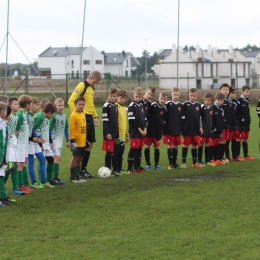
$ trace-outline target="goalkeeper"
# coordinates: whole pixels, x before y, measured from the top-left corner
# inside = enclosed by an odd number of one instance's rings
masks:
[[[75,111],[72,112],[70,116],[70,126],[69,128],[70,132],[69,136],[70,142],[70,148],[72,152],[72,159],[70,165],[70,182],[75,183],[87,182],[83,179],[79,179],[80,169],[81,163],[84,155],[86,143],[86,124],[85,113],[84,115],[83,110],[85,103],[85,99],[82,97],[78,97],[74,102],[75,107]]]

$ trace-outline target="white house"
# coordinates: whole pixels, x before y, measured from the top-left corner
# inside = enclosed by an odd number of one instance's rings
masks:
[[[260,73],[260,51],[251,51],[250,49],[247,51],[241,51],[241,54],[249,60],[251,61],[252,65],[252,72],[257,74],[258,76]]]
[[[177,85],[177,52],[179,56],[178,69],[178,86],[181,88],[193,87],[200,88],[210,88],[211,85],[215,83],[227,83],[233,86],[237,86],[241,87],[244,85],[250,85],[251,77],[251,62],[238,51],[233,50],[231,45],[228,50],[218,50],[209,46],[207,50],[202,50],[198,45],[195,50],[191,50],[185,51],[180,48],[177,50],[175,45],[173,45],[172,49],[162,50],[159,53],[157,63],[153,68],[155,72],[159,77],[160,87],[165,88],[171,88]]]
[[[82,50],[82,65],[81,70],[84,75],[88,75],[91,71],[96,70],[100,71],[100,73],[104,74],[104,55],[92,46],[89,47],[54,47],[56,48],[50,47],[40,54],[38,58],[38,68],[40,75],[50,77],[54,79],[64,79],[68,73],[73,77],[79,76],[80,68],[80,55]]]
[[[107,53],[103,52],[104,56],[105,68],[105,73],[110,73],[111,75],[123,77],[130,77],[135,75],[136,73],[137,65],[141,65],[140,64],[137,59],[133,56],[131,52],[127,52],[123,51],[120,53],[121,52],[115,53]]]

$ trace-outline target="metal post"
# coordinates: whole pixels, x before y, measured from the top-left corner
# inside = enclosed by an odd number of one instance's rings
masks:
[[[188,88],[188,95],[189,93],[189,71],[187,74],[187,78]]]
[[[83,23],[82,36],[81,50],[80,55],[80,70],[79,75],[80,73],[80,77],[82,80],[82,56],[83,48],[84,32],[85,18],[86,4],[86,0],[85,0],[84,9]]]
[[[147,88],[147,39],[145,39],[145,76],[146,90]]]
[[[25,94],[28,94],[28,84],[29,86],[28,81],[28,72],[26,69],[25,80]]]
[[[179,85],[179,24],[180,8],[180,0],[178,0],[178,21],[177,25],[178,23],[177,36],[177,58],[176,56],[177,62],[177,76],[176,74],[177,82],[177,88]]]
[[[9,27],[9,0],[8,1],[7,17],[7,31],[6,36],[7,40],[6,45],[6,60],[5,75],[5,80],[4,91],[4,95],[6,95],[7,91],[7,75],[8,67],[7,69],[8,65],[8,43]]]
[[[67,104],[69,98],[68,95],[69,97],[68,92],[69,83],[68,85],[69,77],[69,73],[67,73],[66,76],[66,102]]]
[[[236,70],[236,78],[237,92],[237,100],[238,98],[238,72]]]

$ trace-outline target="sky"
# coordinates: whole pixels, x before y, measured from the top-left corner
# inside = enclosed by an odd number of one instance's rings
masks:
[[[123,51],[130,52],[136,57],[140,57],[145,49],[152,54],[162,49],[171,49],[173,44],[177,44],[178,12],[178,0],[86,0],[86,14],[83,46],[94,46],[98,51],[113,52],[119,52]],[[74,47],[81,46],[84,10],[85,0],[43,0],[9,0],[9,6],[8,63],[15,63],[19,62],[27,64],[36,61],[39,55],[49,47]],[[222,49],[228,49],[230,45],[234,47],[245,47],[248,43],[260,46],[260,40],[258,20],[259,12],[259,0],[240,1],[234,0],[180,0],[179,45],[183,47],[187,45],[199,46],[204,49],[208,49],[208,45]],[[1,23],[0,30],[0,63],[6,63],[6,50],[7,20],[8,0],[1,0],[0,11],[0,19]]]

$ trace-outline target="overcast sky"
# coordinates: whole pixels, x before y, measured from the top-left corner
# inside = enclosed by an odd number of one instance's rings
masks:
[[[86,12],[84,46],[92,46],[100,51],[111,52],[120,52],[124,50],[132,53],[137,57],[141,56],[146,45],[151,54],[160,49],[171,48],[173,44],[177,44],[177,30],[178,0],[86,0]],[[10,5],[9,14],[9,46],[8,63],[14,63],[18,62],[29,63],[13,41],[11,35],[30,61],[35,61],[42,52],[50,46],[55,47],[76,47],[81,45],[84,5],[85,0],[43,0],[9,0]],[[234,47],[243,47],[249,43],[260,46],[260,40],[258,19],[259,15],[259,0],[240,1],[234,0],[180,0],[180,46],[191,45],[200,45],[203,49],[207,49],[208,45],[219,48],[228,48],[230,44]],[[0,48],[7,34],[7,6],[8,0],[1,0],[0,11],[1,22],[0,31]],[[0,62],[6,62],[6,40],[0,52]]]

